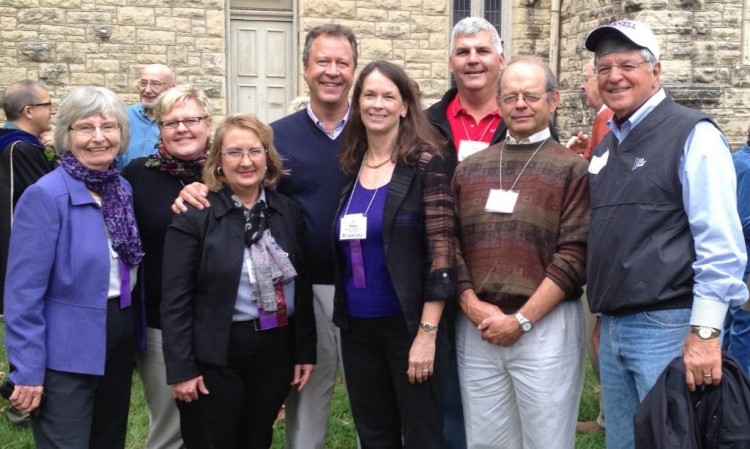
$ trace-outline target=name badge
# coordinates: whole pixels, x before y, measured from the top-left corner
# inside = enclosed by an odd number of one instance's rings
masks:
[[[598,174],[601,170],[603,168],[607,165],[609,153],[609,149],[605,153],[600,156],[593,156],[589,165],[588,172],[594,174]]]
[[[360,213],[358,214],[351,214],[345,215],[341,218],[340,229],[340,240],[363,240],[367,238],[367,217]]]
[[[491,189],[488,198],[485,208],[486,211],[491,212],[512,214],[514,210],[518,197],[519,193],[514,191],[501,189]]]
[[[260,306],[258,312],[259,318],[260,330],[265,330],[284,326],[288,325],[288,319],[286,302],[283,285],[279,284],[274,285],[277,302],[277,312],[266,312]]]
[[[249,257],[245,259],[245,262],[248,274],[248,279],[250,284],[255,284],[256,282],[255,274],[254,273],[252,261],[250,257]]]
[[[463,161],[467,157],[484,149],[488,148],[489,145],[486,143],[481,141],[461,140],[459,145],[458,154],[458,162]]]

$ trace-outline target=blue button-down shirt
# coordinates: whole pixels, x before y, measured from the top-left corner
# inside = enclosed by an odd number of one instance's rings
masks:
[[[306,108],[309,116],[319,129],[325,133],[331,140],[335,140],[343,130],[347,122],[349,117],[350,107],[348,108],[346,113],[343,118],[336,123],[333,131],[329,132],[327,131],[325,122],[324,122],[317,118],[312,109],[311,104],[310,106],[309,102]]]
[[[711,123],[703,121],[695,125],[685,142],[678,169],[679,178],[682,184],[682,196],[695,246],[696,260],[693,264],[695,284],[693,288],[694,299],[690,324],[722,329],[728,306],[739,305],[748,298],[748,290],[742,280],[747,259],[741,225],[736,206],[736,178],[729,145],[723,134]],[[667,96],[662,88],[655,94],[618,128],[612,118],[607,123],[619,143]]]
[[[118,167],[121,171],[132,160],[141,157],[148,156],[156,152],[155,147],[158,140],[160,132],[156,121],[149,118],[142,103],[138,103],[128,107],[127,111],[129,122],[130,142],[126,152],[116,157]]]

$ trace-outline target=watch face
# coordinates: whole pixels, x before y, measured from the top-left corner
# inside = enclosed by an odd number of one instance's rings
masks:
[[[703,339],[710,339],[712,335],[712,330],[709,328],[705,327],[701,327],[698,332],[699,337]]]
[[[532,325],[530,322],[526,322],[522,324],[521,328],[523,332],[528,332],[532,329]]]

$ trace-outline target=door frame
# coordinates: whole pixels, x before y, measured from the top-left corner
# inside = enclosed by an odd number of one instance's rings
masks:
[[[231,24],[233,20],[250,21],[262,21],[267,22],[272,21],[292,23],[292,45],[291,54],[293,55],[290,73],[291,79],[292,100],[299,95],[300,62],[299,49],[299,38],[298,21],[296,12],[297,6],[297,1],[293,2],[293,11],[269,11],[249,10],[229,9],[229,0],[227,0],[227,9],[230,13],[226,15],[226,38],[225,59],[226,63],[227,109],[226,113],[230,115],[230,111],[234,111],[237,106],[238,101],[232,93],[231,88],[233,85],[232,80],[235,68],[232,66],[231,49],[232,44],[231,39]]]

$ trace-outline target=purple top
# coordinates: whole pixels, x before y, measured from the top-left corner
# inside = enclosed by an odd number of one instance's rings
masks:
[[[344,274],[344,287],[349,315],[360,318],[373,318],[390,316],[402,314],[401,306],[392,283],[391,278],[387,270],[382,235],[382,226],[385,201],[388,190],[388,183],[376,190],[365,189],[358,181],[353,189],[350,205],[343,207],[336,225],[336,233],[339,237],[341,218],[346,214],[364,213],[367,209],[367,239],[359,240],[362,254],[366,288],[355,288],[352,267],[352,254],[350,250],[350,241],[338,241],[344,255],[346,263],[346,270]],[[367,208],[372,199],[372,204]]]

